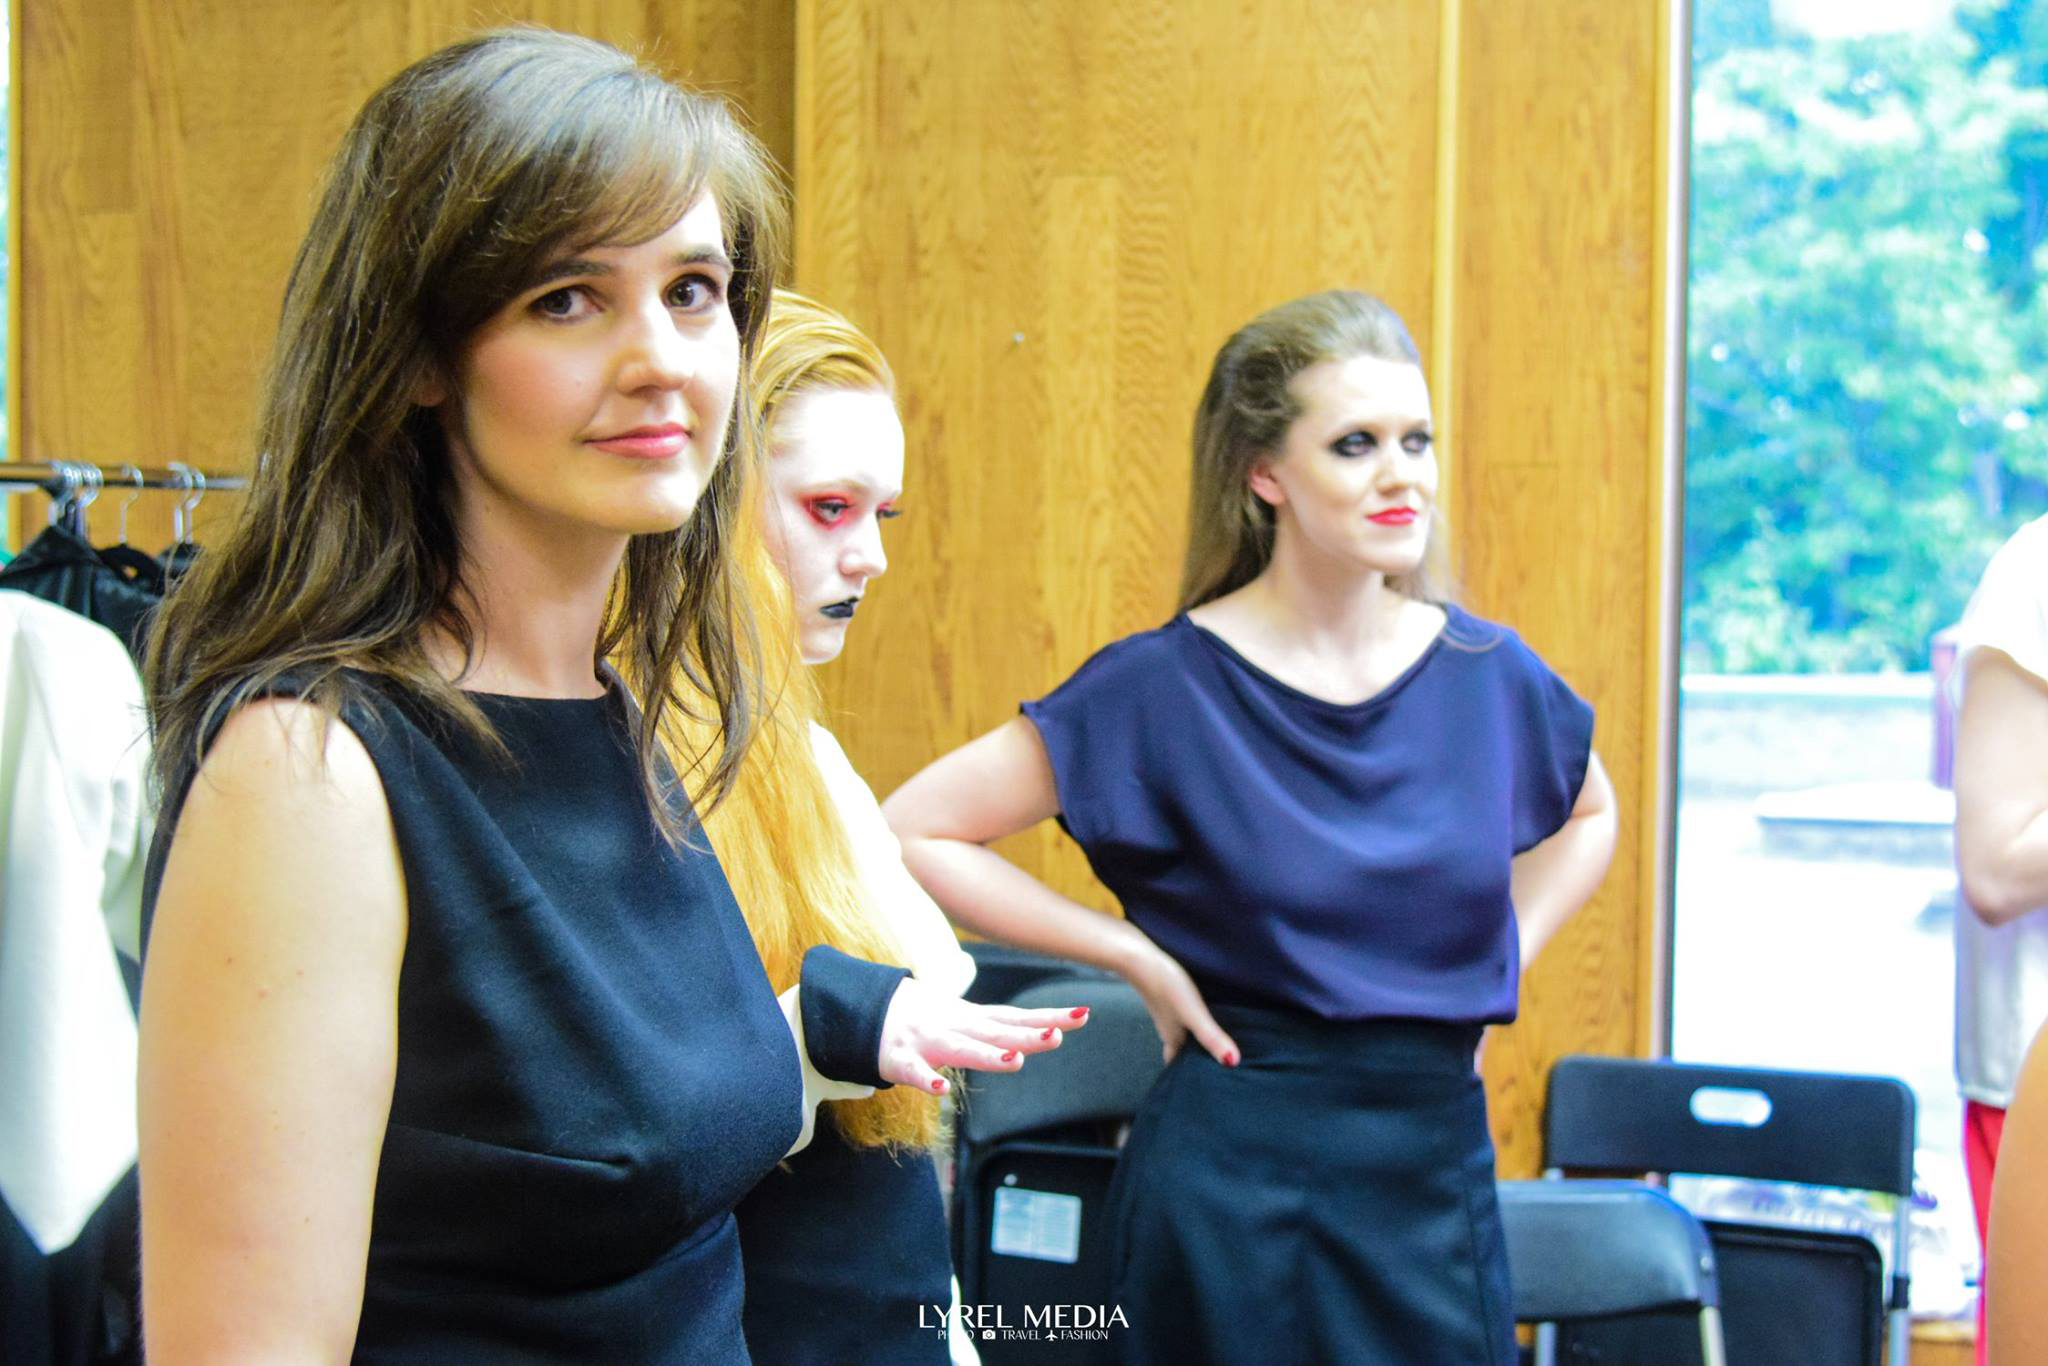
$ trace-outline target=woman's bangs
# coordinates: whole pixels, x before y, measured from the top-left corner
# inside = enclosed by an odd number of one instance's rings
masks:
[[[642,90],[628,112],[622,112],[617,101],[583,102],[591,127],[574,130],[575,153],[566,157],[556,190],[560,203],[570,207],[563,244],[572,250],[596,246],[633,246],[661,235],[683,217],[707,184],[709,130],[663,90]]]

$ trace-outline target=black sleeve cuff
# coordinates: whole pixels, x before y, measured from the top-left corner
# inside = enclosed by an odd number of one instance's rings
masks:
[[[816,1070],[832,1080],[883,1088],[891,1085],[879,1073],[879,1048],[888,1005],[908,970],[855,958],[829,946],[817,945],[805,954],[801,968],[799,1001],[807,1051]]]

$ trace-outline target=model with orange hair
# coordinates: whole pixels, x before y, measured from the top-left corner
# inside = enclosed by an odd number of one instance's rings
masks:
[[[818,717],[820,703],[804,668],[834,659],[869,582],[887,569],[880,532],[902,490],[904,435],[894,407],[894,375],[873,342],[843,317],[799,294],[777,290],[752,371],[754,401],[769,452],[758,497],[760,545],[744,558],[757,593],[779,609],[788,666],[776,680],[783,703],[757,739],[733,795],[709,824],[774,985],[795,982],[804,953],[817,943],[910,968],[919,983],[957,997],[974,971],[942,913],[910,876],[874,797]],[[968,1337],[947,1330],[938,1308],[954,1298],[943,1209],[932,1152],[940,1133],[937,1096],[903,1086],[861,1098],[835,1099],[811,1146],[760,1183],[738,1209],[747,1283],[746,1332],[759,1366],[866,1361],[946,1363],[976,1359]]]

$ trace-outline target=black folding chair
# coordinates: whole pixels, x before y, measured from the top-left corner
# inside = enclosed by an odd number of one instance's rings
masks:
[[[1099,980],[1117,980],[1114,975],[1067,959],[986,940],[965,940],[963,946],[976,965],[976,973],[965,994],[968,1000],[984,1004],[1013,1002],[1025,991],[1046,981],[1076,978]]]
[[[1019,1007],[1089,1006],[1090,1022],[1051,1053],[1032,1056],[1017,1074],[975,1073],[965,1088],[957,1128],[957,1177],[953,1200],[955,1258],[964,1303],[999,1308],[1003,1323],[1024,1326],[1027,1306],[1108,1304],[1109,1296],[1107,1197],[1123,1129],[1162,1070],[1160,1040],[1138,994],[1119,978],[1091,976],[1045,980],[1014,998]],[[1044,1341],[998,1338],[976,1342],[986,1366],[1043,1357]],[[1062,1342],[1062,1362],[1111,1361],[1112,1342]]]
[[[1911,1090],[1895,1079],[1580,1056],[1561,1059],[1551,1072],[1545,1115],[1545,1163],[1549,1171],[1612,1175],[1671,1173],[1714,1175],[1881,1192],[1895,1197],[1892,1278],[1887,1296],[1874,1244],[1858,1235],[1709,1220],[1704,1224],[1715,1248],[1728,1356],[1746,1366],[1824,1366],[1835,1361],[1874,1366],[1882,1359],[1883,1322],[1889,1310],[1892,1365],[1904,1366],[1909,1357],[1910,1218],[1916,1109]],[[1572,1342],[1600,1339],[1603,1329],[1572,1330]]]
[[[1704,1366],[1725,1366],[1714,1255],[1705,1231],[1694,1216],[1662,1192],[1640,1182],[1599,1180],[1498,1182],[1499,1202],[1510,1268],[1514,1314],[1518,1322],[1545,1325],[1684,1313],[1696,1320]]]

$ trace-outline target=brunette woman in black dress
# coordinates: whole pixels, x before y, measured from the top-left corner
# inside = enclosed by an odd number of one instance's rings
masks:
[[[168,600],[147,663],[165,813],[150,866],[140,1088],[145,1333],[150,1360],[744,1364],[739,1250],[730,1207],[800,1139],[808,1068],[846,1081],[941,1086],[937,1066],[998,1065],[1057,1042],[1053,1018],[993,1017],[852,957],[819,951],[779,1007],[696,817],[729,787],[758,713],[749,612],[727,568],[755,451],[734,403],[771,286],[780,210],[765,156],[717,102],[685,93],[604,45],[531,29],[474,38],[423,58],[370,99],[344,141],[288,284],[243,518]],[[685,712],[711,720],[719,743],[679,780],[662,755],[683,752]]]

